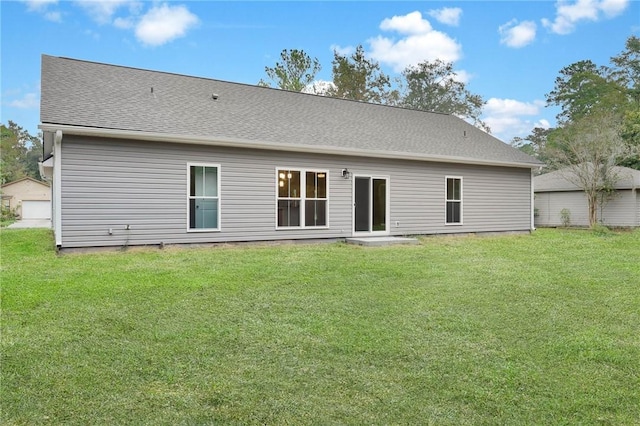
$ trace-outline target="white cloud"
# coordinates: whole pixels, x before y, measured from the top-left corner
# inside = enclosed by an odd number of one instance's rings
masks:
[[[88,29],[84,31],[84,33],[85,35],[94,39],[95,40],[100,40],[101,37],[99,33],[94,31],[90,29]]]
[[[27,0],[23,2],[27,5],[27,11],[33,12],[40,13],[46,20],[59,23],[62,22],[62,15],[59,11],[55,10],[50,10],[50,7],[54,7],[58,4],[58,0]]]
[[[9,102],[9,106],[21,109],[36,109],[40,107],[39,95],[36,93],[26,93],[21,99],[17,99],[13,101]]]
[[[540,119],[535,123],[534,127],[537,127],[545,129],[549,129],[551,126],[550,122],[548,120],[544,119]]]
[[[458,26],[462,13],[462,9],[458,8],[453,8],[443,7],[445,8],[431,10],[427,13],[431,16],[436,19],[440,23],[452,26]]]
[[[600,10],[604,13],[607,18],[615,17],[622,13],[626,8],[630,0],[602,0],[600,4]]]
[[[101,25],[110,23],[114,15],[120,7],[131,4],[131,0],[84,0],[75,2],[85,10],[94,21]]]
[[[425,60],[432,61],[439,59],[446,62],[454,62],[461,58],[461,47],[455,40],[444,33],[433,30],[429,22],[422,18],[421,13],[416,11],[403,16],[395,16],[382,21],[380,28],[385,31],[394,31],[407,36],[398,40],[385,37],[380,35],[367,41],[371,47],[370,56],[380,62],[392,66],[395,72],[400,72],[408,66],[416,64]]]
[[[58,11],[49,11],[44,13],[44,18],[49,21],[58,23],[62,22],[62,14]]]
[[[158,46],[185,35],[187,31],[195,26],[200,22],[198,17],[189,11],[185,5],[174,5],[168,2],[162,3],[149,3],[150,8],[145,14],[141,14],[146,6],[144,2],[139,0],[76,0],[72,3],[81,9],[95,22],[100,25],[110,24],[117,28],[125,30],[134,30],[136,38],[142,43],[149,46]],[[54,8],[59,0],[23,0],[29,11],[40,13],[46,19],[56,22],[62,22],[62,14]],[[85,33],[97,39],[100,34],[91,29],[86,29]],[[124,13],[119,13],[124,9]]]
[[[27,10],[34,12],[44,12],[50,5],[54,5],[58,3],[58,0],[25,0],[24,2],[27,6]]]
[[[142,43],[152,46],[158,46],[185,35],[188,30],[199,23],[198,17],[190,12],[184,5],[174,6],[170,6],[166,3],[159,6],[155,6],[145,14],[137,25],[135,31],[136,36]]]
[[[500,26],[498,30],[501,36],[500,43],[509,46],[507,47],[519,48],[523,47],[531,43],[535,40],[537,27],[535,23],[531,21],[524,21],[520,23],[515,19],[514,19]]]
[[[545,103],[539,100],[529,103],[519,101],[511,99],[490,98],[487,102],[484,108],[485,113],[493,115],[534,115],[539,112],[540,108],[544,107]]]
[[[558,34],[563,35],[568,34],[574,31],[577,24],[583,21],[597,21],[601,19],[603,14],[605,18],[611,18],[616,16],[623,12],[629,4],[629,0],[577,0],[571,4],[565,0],[559,0],[556,4],[556,16],[554,21],[547,19],[542,19],[542,24],[552,32]]]
[[[321,80],[317,80],[310,84],[305,87],[302,91],[303,93],[314,94],[325,96],[329,90],[336,88],[335,84],[331,81]]]
[[[395,31],[404,34],[423,34],[432,31],[432,27],[428,21],[423,19],[421,13],[416,11],[403,16],[394,16],[391,18],[385,18],[380,25],[380,29],[387,31]]]
[[[472,79],[473,75],[468,72],[464,70],[454,70],[455,74],[454,80],[462,83],[467,84]]]
[[[129,17],[125,18],[118,17],[114,19],[113,24],[116,28],[123,29],[130,29],[134,27],[135,26],[135,22],[133,18]]]
[[[550,128],[550,122],[542,117],[536,120],[532,117],[538,116],[545,105],[545,102],[541,100],[536,100],[532,102],[526,102],[510,99],[491,98],[487,102],[483,110],[483,120],[491,129],[492,133],[503,140],[508,141],[517,136],[523,137],[528,135],[534,127]]]
[[[346,56],[351,54],[355,52],[356,49],[352,46],[342,46],[334,44],[333,43],[330,47],[331,51],[334,52],[334,51],[338,53],[338,54],[342,56]]]

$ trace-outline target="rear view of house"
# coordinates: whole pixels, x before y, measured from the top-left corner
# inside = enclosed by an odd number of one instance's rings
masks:
[[[584,191],[571,181],[568,169],[564,169],[534,177],[536,218],[535,222],[536,226],[563,226],[563,221],[572,226],[589,226],[588,203]],[[635,227],[640,226],[640,195],[638,194],[640,186],[640,171],[623,167],[615,167],[615,174],[620,178],[615,186],[615,192],[598,207],[598,217],[600,222],[606,226],[621,227]]]
[[[532,170],[541,163],[454,116],[364,103],[195,77],[47,56],[42,57],[41,126],[44,136],[44,171],[53,181],[53,224],[59,248],[333,238],[358,236],[527,231],[533,228]]]

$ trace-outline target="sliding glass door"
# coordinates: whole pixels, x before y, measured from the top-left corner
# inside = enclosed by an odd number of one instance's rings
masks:
[[[375,233],[386,234],[388,231],[388,178],[384,177],[360,176],[354,176],[354,233]]]

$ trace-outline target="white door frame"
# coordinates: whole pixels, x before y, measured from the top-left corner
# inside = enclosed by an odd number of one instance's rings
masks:
[[[352,215],[352,236],[380,236],[389,235],[390,231],[390,225],[389,221],[390,213],[390,177],[387,175],[363,174],[354,174],[352,178],[352,198],[353,202]],[[368,231],[356,231],[356,178],[365,178],[369,180],[369,204],[368,208],[369,222]],[[372,181],[375,180],[385,180],[385,230],[379,231],[374,231],[372,226],[373,212],[373,188]]]

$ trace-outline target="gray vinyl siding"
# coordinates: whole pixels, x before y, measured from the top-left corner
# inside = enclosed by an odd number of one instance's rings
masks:
[[[560,213],[563,209],[568,209],[570,213],[570,224],[573,226],[588,226],[588,208],[586,198],[582,192],[574,191],[567,191],[565,192],[554,192],[536,193],[534,204],[538,211],[538,216],[535,221],[536,226],[544,227],[547,226],[559,226],[563,225]]]
[[[538,210],[538,216],[535,221],[536,226],[562,226],[562,221],[560,215],[561,210],[565,208],[570,210],[571,226],[589,226],[588,215],[588,204],[583,191],[559,191],[555,192],[536,192],[534,205]],[[616,197],[605,204],[603,208],[598,210],[599,220],[604,224],[610,226],[632,227],[640,225],[639,212],[640,206],[636,190],[619,190]]]
[[[607,203],[601,213],[601,219],[603,224],[610,226],[615,226],[630,227],[639,225],[637,218],[638,216],[638,212],[637,191],[629,190],[619,190],[616,197]]]
[[[349,237],[353,234],[352,218],[353,208],[352,179],[342,179],[341,170],[346,167],[355,175],[366,174],[389,177],[390,190],[389,235],[400,235],[530,230],[530,170],[525,168],[497,167],[324,155],[192,145],[78,137],[66,135],[62,143],[62,248],[133,245],[227,242]],[[329,226],[325,229],[308,228],[276,229],[276,171],[278,167],[329,171]],[[187,232],[187,163],[208,163],[220,165],[220,230],[213,232]],[[445,225],[445,176],[461,176],[463,180],[463,225]]]

